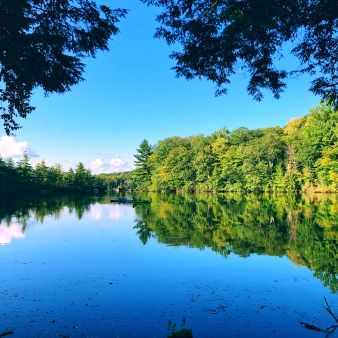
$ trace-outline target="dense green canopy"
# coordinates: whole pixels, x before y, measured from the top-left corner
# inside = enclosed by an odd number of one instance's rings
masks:
[[[226,87],[232,74],[245,71],[249,76],[248,92],[258,101],[263,97],[262,89],[270,90],[277,99],[284,90],[287,79],[303,73],[317,76],[310,85],[310,91],[338,105],[338,2],[333,0],[172,0],[141,0],[142,2],[160,7],[164,11],[156,18],[160,25],[156,32],[155,36],[166,40],[168,44],[179,44],[182,48],[170,55],[176,62],[175,69],[178,75],[188,79],[204,77],[216,83],[219,88],[216,94],[227,93]],[[278,61],[284,56],[286,44],[291,45],[291,52],[299,61],[299,66],[291,70],[282,67],[278,68]]]
[[[43,160],[37,163],[34,168],[30,165],[27,153],[25,153],[22,160],[15,164],[15,162],[10,158],[5,161],[0,157],[0,190],[2,193],[17,192],[32,192],[40,190],[67,191],[81,191],[95,189],[107,189],[107,184],[106,180],[100,177],[92,175],[90,170],[85,168],[81,161],[76,167],[74,171],[72,167],[67,172],[63,171],[61,164],[56,164],[50,167],[47,166],[45,161]]]
[[[135,162],[136,167],[135,178],[138,188],[153,191],[175,191],[179,190],[194,191],[294,191],[338,192],[338,111],[331,105],[327,103],[323,103],[312,109],[308,115],[290,121],[284,128],[276,127],[264,128],[252,130],[242,127],[231,132],[224,128],[208,136],[201,135],[186,137],[169,137],[158,142],[152,149],[145,162]],[[144,168],[148,168],[150,172],[150,177],[142,175]]]
[[[41,86],[47,95],[54,92],[63,93],[70,90],[71,86],[83,80],[82,76],[85,66],[82,60],[88,56],[94,57],[98,50],[108,50],[108,41],[111,36],[118,34],[117,22],[126,15],[127,11],[123,9],[117,9],[113,10],[106,6],[102,5],[98,8],[95,2],[87,0],[0,0],[0,82],[4,82],[4,87],[0,89],[0,101],[5,104],[1,106],[1,116],[3,120],[6,133],[9,134],[20,127],[16,120],[17,115],[24,118],[35,109],[30,104],[30,98],[34,89]]]

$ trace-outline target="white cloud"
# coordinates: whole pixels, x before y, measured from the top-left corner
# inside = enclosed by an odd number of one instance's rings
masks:
[[[12,157],[13,158],[20,157],[24,154],[25,150],[29,156],[32,157],[38,157],[38,156],[35,151],[29,148],[28,146],[28,142],[16,142],[13,136],[2,136],[0,139],[0,153],[1,157],[6,158]]]
[[[94,204],[96,205],[91,205],[90,212],[91,217],[95,219],[95,220],[99,220],[102,219],[119,221],[121,219],[125,216],[125,214],[124,210],[117,205],[113,205]]]
[[[117,156],[116,156],[110,159],[104,159],[98,158],[93,161],[87,166],[94,174],[103,173],[121,172],[126,171],[132,170],[133,168],[129,166],[127,162],[124,161],[121,157]]]
[[[115,168],[121,168],[128,164],[119,157],[116,157],[112,159],[108,162]]]
[[[106,168],[106,164],[99,158],[97,159],[96,159],[92,162],[91,163],[89,167],[93,172],[103,172]]]
[[[135,210],[131,206],[111,204],[100,204],[96,203],[90,207],[89,216],[96,220],[98,225],[107,226],[111,226],[122,221],[129,224],[134,222],[135,216]]]
[[[9,228],[6,223],[1,222],[0,225],[0,245],[10,244],[13,238],[23,238],[26,236],[25,235],[22,231],[22,227],[21,225],[17,223],[12,223]]]

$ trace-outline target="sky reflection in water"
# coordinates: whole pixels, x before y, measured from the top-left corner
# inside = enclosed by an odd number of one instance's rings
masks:
[[[46,196],[33,199],[26,198],[9,204],[3,203],[0,230],[1,255],[0,332],[14,331],[14,337],[54,337],[67,335],[73,337],[164,337],[173,330],[179,330],[184,320],[186,328],[192,328],[194,337],[244,337],[258,335],[266,337],[327,336],[302,327],[299,321],[325,328],[335,323],[333,319],[317,302],[324,305],[324,295],[334,311],[338,313],[336,290],[336,216],[332,211],[338,204],[332,197],[322,200],[311,200],[301,197],[243,197],[232,195],[209,195],[205,196],[148,194],[140,197],[153,199],[150,206],[115,205],[109,203],[109,198]]]

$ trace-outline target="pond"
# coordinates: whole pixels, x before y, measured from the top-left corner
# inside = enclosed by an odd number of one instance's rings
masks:
[[[338,199],[336,195],[318,195],[310,196],[294,195],[184,194],[136,193],[134,197],[151,200],[149,205],[129,205],[109,203],[117,195],[46,195],[2,196],[0,203],[0,284],[0,336],[23,337],[179,337],[245,337],[251,336],[272,337],[327,337],[334,333],[336,327],[338,280]]]

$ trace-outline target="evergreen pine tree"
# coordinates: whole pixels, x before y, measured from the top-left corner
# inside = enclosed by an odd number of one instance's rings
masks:
[[[16,170],[20,178],[20,190],[30,190],[32,187],[32,174],[33,172],[32,167],[29,162],[30,158],[29,158],[27,153],[25,150],[23,157],[23,158],[18,164],[16,168]]]
[[[137,154],[133,156],[137,159],[134,162],[136,167],[135,174],[135,180],[138,188],[142,189],[146,189],[151,183],[151,172],[148,160],[152,152],[152,148],[150,144],[149,144],[147,140],[143,140],[139,148],[140,149],[137,149]]]

